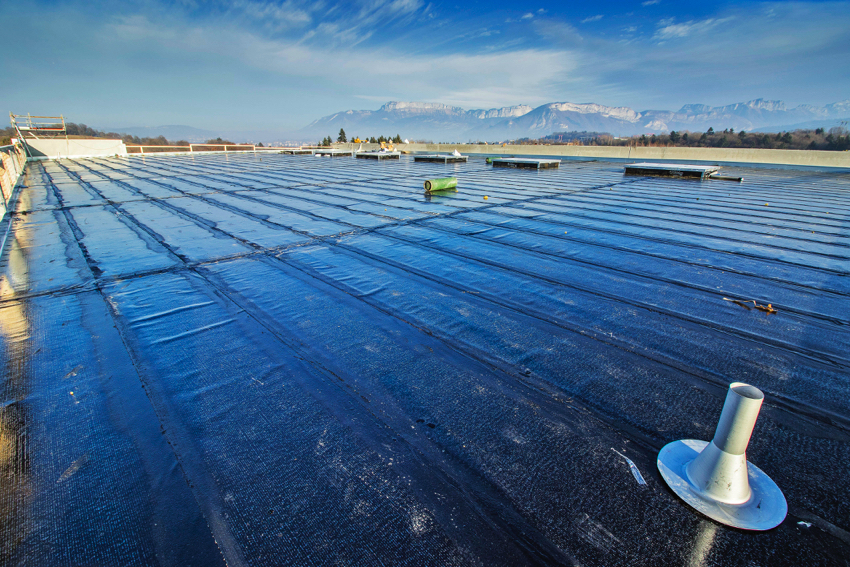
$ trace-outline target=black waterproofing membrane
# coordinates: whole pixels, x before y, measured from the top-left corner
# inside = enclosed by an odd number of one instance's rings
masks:
[[[255,565],[848,565],[850,553],[850,173],[733,167],[724,169],[747,180],[739,183],[625,176],[617,163],[566,161],[555,170],[494,170],[478,158],[462,164],[414,164],[410,156],[389,162],[274,155],[210,155],[117,158],[30,163],[9,218],[0,279],[0,340],[4,360],[0,417],[0,563],[7,565]],[[789,517],[774,531],[750,533],[720,525],[687,508],[666,486],[655,469],[658,450],[677,438],[711,439],[729,382],[753,383],[767,395],[747,456],[784,490]],[[457,176],[458,192],[425,196],[424,179]]]

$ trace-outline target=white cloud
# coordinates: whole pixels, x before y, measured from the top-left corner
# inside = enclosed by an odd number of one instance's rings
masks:
[[[523,19],[532,19],[534,16],[534,14],[530,13],[526,13],[520,18]]]
[[[593,15],[595,16],[588,17],[582,20],[581,23],[588,23],[598,21],[600,20],[605,16],[601,15]]]
[[[654,38],[661,41],[672,39],[688,37],[695,32],[706,32],[719,25],[730,21],[732,17],[717,19],[713,18],[697,21],[692,20],[687,22],[678,24],[674,23],[672,19],[667,19],[659,21],[659,28],[655,33]]]
[[[359,43],[372,36],[377,29],[386,30],[392,25],[405,25],[418,16],[429,16],[430,5],[425,5],[424,0],[356,0],[345,3],[329,3],[323,0],[220,0],[219,10],[231,27],[252,30],[261,30],[276,37],[294,37],[299,33],[301,41],[314,41],[350,45]],[[206,19],[210,22],[214,21],[216,13],[211,6],[207,10]]]
[[[232,13],[234,12],[273,28],[282,29],[310,24],[313,20],[309,9],[304,9],[292,0],[287,0],[281,4],[250,0],[237,0],[230,3]]]
[[[641,3],[642,7],[646,7],[659,4],[661,0],[647,0]]]
[[[421,93],[428,92],[431,99],[466,107],[492,107],[525,102],[545,102],[555,94],[550,86],[574,70],[576,64],[571,54],[560,50],[532,49],[516,49],[476,54],[457,53],[444,55],[416,54],[405,51],[403,47],[352,48],[342,57],[337,49],[265,38],[243,31],[224,28],[169,28],[141,18],[117,22],[113,27],[116,36],[133,42],[154,41],[163,52],[188,58],[207,57],[223,68],[233,68],[235,63],[245,69],[254,69],[268,74],[267,81],[319,80],[348,91],[363,85],[399,100],[416,100],[422,98]],[[331,29],[326,33],[340,33]]]

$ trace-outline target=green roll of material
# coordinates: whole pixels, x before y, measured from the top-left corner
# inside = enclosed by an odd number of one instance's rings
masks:
[[[442,178],[429,180],[425,180],[424,187],[426,192],[431,193],[437,191],[448,190],[457,188],[457,178],[453,177],[446,178]]]

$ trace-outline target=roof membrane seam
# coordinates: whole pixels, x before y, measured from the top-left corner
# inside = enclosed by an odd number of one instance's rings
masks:
[[[304,345],[284,335],[273,325],[269,324],[261,310],[253,306],[247,301],[240,301],[238,291],[229,288],[224,282],[216,281],[210,274],[201,273],[197,274],[259,325],[267,330],[279,342],[313,367],[323,376],[332,389],[344,393],[347,399],[353,401],[374,420],[382,426],[400,433],[400,437],[411,450],[421,452],[423,456],[440,454],[431,440],[420,435],[414,435],[403,427],[394,427],[376,412],[373,408],[366,404],[362,394],[355,390],[324,364]],[[452,477],[452,472],[459,473],[466,477],[475,473],[458,471],[457,465],[450,471],[440,468],[436,472],[446,474],[452,484],[460,480]],[[536,540],[546,548],[550,547],[532,525],[526,525],[526,529],[530,530]],[[430,334],[403,319],[398,319],[400,323],[409,325],[418,331]],[[299,269],[276,258],[268,258],[267,261],[276,262],[287,265],[291,269]],[[550,560],[561,556],[560,551],[552,548]],[[316,280],[313,276],[302,271],[304,279]],[[491,521],[502,522],[500,517],[488,515]],[[451,344],[443,343],[447,349],[456,350]],[[513,516],[520,517],[516,511],[508,511]],[[476,485],[483,482],[486,487],[488,483],[481,478]],[[505,513],[507,506],[503,505],[501,513]],[[480,494],[475,496],[479,499],[483,497]],[[340,293],[348,293],[340,289]],[[370,309],[376,307],[369,305]],[[426,449],[423,444],[431,449]]]
[[[646,351],[636,350],[634,345],[608,334],[601,333],[590,327],[572,325],[568,320],[555,320],[546,313],[539,312],[527,305],[513,303],[505,300],[500,296],[483,291],[471,296],[471,301],[481,301],[486,304],[493,304],[510,310],[524,316],[532,317],[578,335],[592,338],[600,342],[652,361],[680,372],[684,376],[689,376],[692,383],[700,385],[709,384],[717,388],[717,393],[722,396],[728,386],[728,380],[725,374],[691,366],[686,366],[675,359]],[[450,280],[443,279],[388,259],[375,256],[363,250],[349,246],[343,243],[337,243],[333,247],[345,254],[370,259],[386,269],[424,280],[440,286],[466,293],[465,289]],[[800,411],[803,407],[807,408],[807,414],[819,423],[838,427],[850,433],[850,419],[817,407],[807,405],[803,402],[773,392],[769,404],[785,411]],[[333,286],[339,285],[310,271],[310,274]],[[799,355],[800,353],[774,346],[793,355]],[[652,312],[657,312],[656,309],[637,307]],[[368,298],[354,296],[368,302]],[[446,336],[444,340],[453,340],[450,336]],[[592,401],[584,400],[587,404],[592,405]],[[585,293],[594,294],[583,290],[578,290]]]
[[[655,242],[670,244],[688,248],[700,249],[739,256],[745,256],[760,260],[764,260],[812,269],[840,275],[845,273],[841,270],[809,265],[782,259],[765,257],[755,254],[743,253],[739,251],[730,251],[693,243],[684,243],[679,241],[654,237],[617,230],[613,228],[605,228],[597,225],[592,229],[602,232],[630,237]],[[574,214],[570,215],[561,212],[555,213],[541,209],[542,214],[555,214],[579,219],[584,218],[580,215]],[[562,225],[581,229],[584,225],[565,223]],[[772,248],[794,252],[801,252],[798,250],[779,247]],[[749,241],[728,239],[732,241],[747,244],[753,244]],[[691,233],[698,236],[706,236],[698,233]],[[823,254],[824,257],[833,258],[832,256]],[[647,228],[641,225],[633,225],[642,228]],[[666,232],[676,233],[672,229]],[[846,259],[841,256],[835,259]],[[630,223],[617,223],[621,225]],[[683,230],[681,234],[687,234]]]
[[[528,228],[524,228],[521,232],[567,241],[574,242],[589,246],[657,258],[690,266],[697,266],[717,271],[771,280],[784,285],[808,289],[822,293],[843,297],[848,295],[847,293],[796,282],[790,282],[783,278],[761,273],[750,272],[727,267],[717,267],[708,262],[691,259],[678,258],[672,255],[667,255],[629,248],[615,246],[576,237],[570,235],[566,236]],[[536,222],[558,227],[569,226],[582,230],[589,230],[581,225],[567,225],[538,216],[534,218]],[[503,225],[477,218],[471,221],[494,228],[505,229]],[[515,219],[516,217],[502,212],[498,207],[485,212],[507,218]],[[664,241],[647,237],[643,235],[636,235],[628,234],[632,239],[664,243]],[[682,248],[695,247],[688,243],[673,242],[668,244]],[[716,253],[734,255],[728,251],[716,250]],[[775,261],[772,259],[759,258],[759,260],[770,262]],[[612,230],[610,234],[618,234]],[[463,213],[468,214],[469,210]]]
[[[504,245],[530,251],[570,262],[574,262],[610,271],[618,272],[628,275],[639,275],[657,281],[698,290],[717,296],[730,295],[738,295],[739,292],[718,287],[711,287],[694,283],[688,283],[675,279],[653,274],[645,271],[636,271],[629,269],[619,268],[597,261],[579,258],[575,256],[564,256],[554,251],[539,251],[502,241]],[[479,224],[501,230],[515,232],[521,234],[536,234],[542,237],[565,241],[576,242],[594,248],[602,248],[620,252],[663,259],[689,266],[697,266],[721,273],[738,273],[731,270],[716,268],[708,264],[702,264],[680,259],[667,257],[573,238],[550,234],[544,232],[519,229],[515,229],[485,222],[478,219],[470,220],[465,218],[464,221],[473,224]],[[800,310],[792,306],[782,304],[775,301],[771,302],[784,313],[790,313],[794,316],[810,317],[841,325],[850,323],[850,319],[842,319],[838,317],[830,317],[809,311]],[[433,223],[429,223],[428,227],[460,236],[465,236],[471,238],[481,238],[477,233],[468,234]],[[754,295],[747,297],[765,303],[771,303],[770,299]],[[817,289],[821,293],[830,293],[840,297],[850,296],[846,294]],[[775,280],[785,285],[792,285],[781,279]]]
[[[781,349],[792,349],[786,343],[763,336],[757,336],[745,331],[722,326],[706,319],[688,315],[655,305],[645,304],[618,296],[604,293],[589,287],[584,287],[573,284],[567,284],[556,279],[537,272],[525,271],[503,265],[493,261],[454,251],[439,249],[443,252],[495,268],[547,281],[552,284],[580,290],[616,302],[620,302],[631,306],[658,312],[676,319],[680,319],[718,331],[730,334],[758,345],[765,344]],[[793,351],[810,359],[825,361],[839,368],[850,368],[850,358],[830,354],[801,346],[797,346]],[[381,231],[381,235],[400,240],[410,244],[417,245],[417,241]],[[527,254],[545,256],[544,252],[532,251],[519,248]],[[502,245],[513,247],[513,245],[502,243]],[[554,256],[560,260],[569,261],[559,257]],[[649,279],[642,276],[636,276],[645,279]],[[636,277],[634,273],[629,275]]]

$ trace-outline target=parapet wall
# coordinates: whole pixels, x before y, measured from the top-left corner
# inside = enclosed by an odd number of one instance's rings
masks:
[[[0,196],[2,196],[2,201],[0,201],[0,220],[3,219],[7,211],[9,202],[19,179],[24,170],[26,161],[26,155],[23,148],[19,143],[14,145],[4,146],[0,147]]]
[[[77,158],[122,155],[127,155],[127,149],[123,141],[111,139],[75,139],[53,138],[51,139],[31,139],[25,140],[32,159],[57,159],[71,157]]]
[[[834,151],[715,148],[659,147],[593,146],[543,145],[489,145],[467,144],[412,144],[399,144],[396,148],[402,151],[449,153],[456,149],[463,154],[556,156],[596,159],[649,160],[673,160],[695,162],[724,163],[750,163],[816,167],[850,168],[850,151],[838,152]],[[357,148],[358,144],[334,144],[334,148]],[[372,149],[377,146],[373,144],[363,144],[363,149]]]

